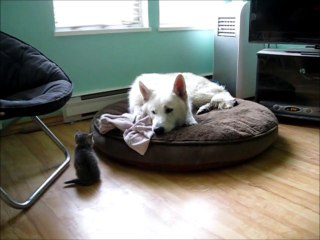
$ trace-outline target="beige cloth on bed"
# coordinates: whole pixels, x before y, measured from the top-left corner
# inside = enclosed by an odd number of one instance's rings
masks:
[[[106,114],[102,114],[97,120],[98,131],[102,134],[104,134],[115,128],[119,129],[123,132],[123,136],[124,140],[128,146],[137,152],[141,155],[144,155],[148,148],[151,139],[154,133],[152,129],[152,123],[151,118],[147,116],[141,119],[134,123],[134,115],[127,113],[120,115]]]

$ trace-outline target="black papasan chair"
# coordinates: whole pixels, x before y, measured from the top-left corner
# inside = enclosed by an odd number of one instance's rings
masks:
[[[63,107],[72,95],[73,85],[69,78],[60,67],[35,48],[24,42],[4,32],[0,32],[0,101],[0,120],[11,119],[15,119],[23,117],[30,117],[63,152],[66,157],[59,166],[30,196],[25,202],[19,202],[13,199],[1,186],[0,188],[1,198],[12,207],[20,209],[27,208],[37,201],[43,192],[44,193],[58,176],[66,169],[70,162],[70,154],[68,150],[54,134],[49,129],[38,116],[51,113]]]

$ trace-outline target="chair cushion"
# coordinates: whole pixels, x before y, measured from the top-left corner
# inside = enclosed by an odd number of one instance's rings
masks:
[[[5,99],[0,99],[0,107],[1,111],[6,114],[2,117],[9,118],[16,117],[41,115],[49,113],[59,109],[64,106],[70,95],[70,89],[72,89],[72,86],[70,82],[63,80],[59,80],[50,82],[39,87],[34,88],[16,93],[10,96]]]
[[[20,40],[3,32],[0,32],[0,76],[1,80],[0,97],[0,119],[5,119],[15,117],[32,116],[50,113],[61,108],[71,96],[73,88],[72,82],[60,67],[35,48]]]
[[[146,154],[142,156],[137,153],[127,146],[123,139],[122,134],[119,130],[113,130],[104,135],[100,134],[96,125],[96,119],[104,113],[117,114],[122,114],[128,111],[127,102],[119,102],[106,107],[97,113],[92,121],[91,125],[96,149],[106,155],[109,159],[135,166],[158,170],[179,171],[187,171],[213,168],[226,166],[244,161],[252,158],[265,150],[274,143],[278,135],[278,121],[274,114],[267,108],[257,103],[250,101],[238,99],[238,105],[232,109],[222,110],[214,110],[206,114],[195,116],[199,124],[178,129],[162,135],[155,135],[152,139]]]

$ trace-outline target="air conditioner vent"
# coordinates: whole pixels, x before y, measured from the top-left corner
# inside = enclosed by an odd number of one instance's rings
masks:
[[[227,37],[236,37],[236,30],[235,26],[236,18],[234,17],[218,17],[218,36]]]

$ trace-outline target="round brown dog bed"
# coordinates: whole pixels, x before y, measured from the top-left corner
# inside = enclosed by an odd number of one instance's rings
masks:
[[[102,114],[106,113],[120,115],[128,111],[128,107],[127,102],[119,102],[108,106],[104,108],[95,115],[91,123],[91,127],[96,148],[106,155],[109,159],[135,166],[158,170],[181,171],[201,170],[231,165],[250,159],[262,152],[276,141],[278,134],[278,122],[276,117],[270,110],[263,106],[254,102],[245,100],[238,99],[238,105],[233,108],[225,110],[214,110],[208,113],[194,116],[199,124],[181,128],[162,135],[154,135],[151,140],[149,147],[144,155],[139,154],[126,145],[123,139],[122,132],[116,128],[103,135],[98,130],[97,120]]]

